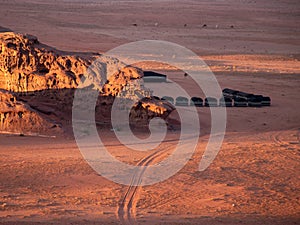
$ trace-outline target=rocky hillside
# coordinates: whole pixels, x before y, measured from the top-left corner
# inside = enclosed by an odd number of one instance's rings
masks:
[[[40,43],[36,37],[29,35],[19,34],[11,32],[0,33],[0,89],[6,92],[1,91],[0,124],[0,130],[14,130],[12,131],[35,130],[44,130],[52,124],[58,124],[62,127],[70,126],[72,104],[75,90],[81,82],[89,80],[94,89],[98,90],[101,97],[97,104],[103,105],[101,101],[110,102],[105,108],[106,111],[101,110],[101,119],[105,120],[110,118],[110,106],[113,101],[111,98],[117,96],[131,81],[142,79],[143,73],[140,69],[122,64],[119,60],[103,56],[93,53],[73,53],[60,51]],[[133,109],[131,120],[139,122],[146,119],[145,123],[150,119],[156,116],[166,117],[174,108],[166,102],[162,105],[160,100],[147,98],[147,104],[140,104]],[[147,93],[140,90],[142,86],[135,85],[135,93]],[[26,115],[35,119],[28,121]],[[111,73],[108,81],[106,78],[107,73]],[[151,108],[148,107],[152,100]],[[14,101],[7,101],[10,99],[14,99]],[[18,116],[21,114],[25,116]]]

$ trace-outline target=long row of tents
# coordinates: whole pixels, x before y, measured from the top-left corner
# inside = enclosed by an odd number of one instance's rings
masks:
[[[162,98],[177,106],[189,106],[204,107],[202,106],[209,107],[219,107],[217,106],[226,107],[254,107],[271,106],[271,100],[269,96],[258,95],[242,92],[236,90],[225,88],[222,92],[222,97],[218,99],[213,97],[206,97],[204,100],[200,97],[193,97],[189,100],[187,97],[180,96],[175,99],[169,96],[163,96]]]

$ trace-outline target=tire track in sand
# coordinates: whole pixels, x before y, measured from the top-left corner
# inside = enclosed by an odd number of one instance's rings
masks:
[[[121,223],[125,225],[132,225],[137,224],[136,219],[136,206],[139,199],[139,193],[142,187],[140,186],[134,185],[136,184],[140,184],[145,171],[146,171],[148,165],[153,161],[164,154],[166,154],[168,149],[159,149],[142,159],[137,165],[138,166],[144,166],[144,168],[140,171],[136,172],[133,176],[131,181],[131,185],[128,188],[118,207],[117,212],[117,216]]]
[[[276,144],[280,146],[287,146],[293,144],[291,145],[299,144],[300,142],[300,137],[299,139],[300,134],[300,130],[299,129],[297,130],[293,130],[277,131],[273,131],[270,136],[271,136],[271,140]]]

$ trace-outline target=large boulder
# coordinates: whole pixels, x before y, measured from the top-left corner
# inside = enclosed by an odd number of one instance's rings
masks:
[[[168,126],[169,126],[168,122],[168,118],[170,114],[174,111],[175,111],[175,107],[170,103],[167,101],[154,96],[149,96],[151,97],[146,97],[137,102],[131,109],[130,112],[130,121],[131,125],[135,126],[148,126],[150,120],[156,117],[157,117],[161,118],[165,120]]]

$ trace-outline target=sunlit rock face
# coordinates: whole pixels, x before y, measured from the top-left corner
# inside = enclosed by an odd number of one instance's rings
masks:
[[[62,52],[48,46],[41,44],[36,37],[30,35],[18,34],[11,32],[0,33],[0,88],[10,91],[17,92],[26,92],[50,89],[76,88],[85,77],[90,75],[89,79],[97,89],[106,95],[116,95],[121,88],[127,84],[131,79],[140,79],[143,75],[142,71],[134,67],[126,66],[117,60],[97,54],[90,54]],[[113,71],[112,74],[107,75],[108,70]]]
[[[159,117],[163,119],[167,119],[171,112],[175,110],[175,108],[172,104],[165,100],[162,100],[156,97],[150,96],[152,97],[146,97],[142,99],[131,108],[130,113],[130,121],[133,126],[134,124],[141,125],[148,125],[149,121],[154,118]]]
[[[24,92],[48,89],[57,88],[75,88],[78,84],[80,77],[85,72],[89,62],[82,58],[61,53],[47,46],[40,44],[37,38],[29,35],[17,34],[10,32],[0,34],[1,55],[0,53],[0,66],[1,88],[11,91],[18,92]]]
[[[111,109],[115,97],[129,98],[137,102],[143,98],[142,104],[138,103],[130,110],[130,117],[131,121],[141,124],[146,124],[151,118],[158,117],[166,118],[169,113],[175,109],[160,100],[151,97],[151,91],[145,89],[142,83],[143,71],[137,68],[125,65],[117,59],[109,57],[96,53],[81,53],[63,52],[43,44],[39,42],[37,38],[33,36],[11,32],[0,32],[0,91],[0,100],[0,131],[29,132],[40,132],[51,129],[64,129],[72,124],[71,120],[74,91],[79,87],[87,87],[99,92],[99,98],[96,103],[96,119],[100,121],[107,121],[110,119]]]

